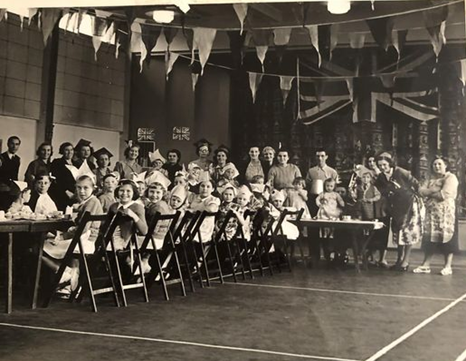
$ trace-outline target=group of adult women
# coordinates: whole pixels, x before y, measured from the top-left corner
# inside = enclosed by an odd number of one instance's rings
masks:
[[[391,221],[393,240],[398,246],[398,255],[395,268],[404,271],[408,270],[411,250],[413,245],[424,240],[425,259],[422,265],[414,269],[414,273],[431,273],[430,262],[436,248],[440,248],[446,257],[442,274],[447,275],[452,273],[451,266],[453,255],[458,248],[457,221],[455,204],[458,193],[458,178],[448,169],[448,163],[443,157],[436,157],[431,164],[431,174],[429,180],[421,184],[410,172],[396,165],[391,154],[384,152],[375,157],[369,157],[367,166],[374,172],[375,184],[384,197],[379,212],[379,217]],[[56,179],[52,191],[54,200],[62,211],[66,206],[72,204],[77,169],[86,161],[95,174],[98,185],[106,174],[115,171],[119,173],[121,179],[142,173],[143,169],[138,162],[140,147],[137,143],[130,143],[124,153],[124,159],[118,162],[111,168],[111,153],[103,147],[94,153],[90,142],[82,140],[75,146],[68,142],[61,144],[59,151],[61,157],[49,162],[54,152],[50,143],[42,143],[37,150],[37,159],[30,163],[25,174],[25,179],[29,184],[33,183],[36,174],[43,172],[51,172]],[[236,166],[231,162],[229,148],[220,145],[214,152],[213,161],[209,158],[212,152],[212,144],[203,138],[195,144],[198,158],[192,161],[188,167],[195,165],[203,171],[209,171],[214,181],[221,177],[227,168],[234,167],[238,172],[238,181],[242,184],[248,183],[255,175],[263,175],[266,181],[270,169],[274,164],[275,150],[268,146],[262,149],[262,159],[259,147],[255,146],[250,147],[247,160]],[[181,164],[181,154],[176,148],[167,152],[167,160],[163,166],[172,182],[176,172],[185,168]],[[90,161],[91,154],[96,162]]]

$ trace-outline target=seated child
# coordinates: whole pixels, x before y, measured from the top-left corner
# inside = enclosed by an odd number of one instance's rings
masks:
[[[237,189],[231,183],[227,183],[217,188],[222,200],[218,210],[219,214],[216,221],[216,231],[218,232],[222,226],[226,216],[228,212],[238,208],[238,205],[233,202],[235,198],[237,193]],[[237,229],[237,220],[233,217],[229,219],[229,220],[227,225],[225,229],[225,235],[228,240],[232,239],[236,233]]]
[[[150,164],[152,168],[148,173],[148,177],[155,171],[161,172],[163,174],[167,177],[168,177],[168,172],[167,170],[163,168],[163,166],[166,162],[166,160],[162,155],[159,150],[158,148],[155,152],[149,152],[149,157],[151,164]]]
[[[41,215],[45,216],[50,215],[58,211],[57,207],[55,203],[49,195],[48,192],[51,185],[51,179],[49,174],[44,174],[37,175],[34,181],[34,189],[31,194],[31,198],[29,202],[29,206],[36,215]]]
[[[221,177],[236,187],[239,187],[239,182],[235,179],[239,176],[239,172],[233,163],[228,163],[223,169],[223,177]]]
[[[178,185],[177,185],[170,191],[169,196],[169,207],[174,211],[180,211],[181,213],[180,219],[183,215],[186,207],[186,203],[188,196],[188,191],[186,186],[181,184],[180,184]]]
[[[269,213],[275,223],[277,223],[280,217],[282,212],[287,209],[284,204],[286,197],[283,191],[274,190],[271,195],[271,204],[269,204]],[[293,240],[299,239],[297,238],[300,236],[298,227],[290,222],[287,216],[283,221],[281,226],[283,233],[288,239]],[[288,208],[293,211],[296,209]],[[275,229],[275,225],[271,228]]]
[[[236,202],[238,206],[236,209],[234,207],[233,211],[238,221],[242,228],[244,237],[248,241],[252,240],[251,239],[252,219],[248,216],[246,216],[246,212],[250,209],[250,204],[254,198],[253,194],[247,186],[244,185],[239,188],[238,193],[236,197]]]
[[[116,202],[115,194],[115,190],[118,184],[117,179],[113,173],[111,173],[104,176],[102,183],[103,183],[102,194],[99,195],[98,198],[101,203],[104,213],[107,213],[111,205]]]
[[[199,185],[199,194],[194,195],[192,199],[190,200],[189,209],[195,212],[198,211],[206,211],[210,213],[217,213],[220,205],[220,199],[212,195],[214,188],[213,182],[210,180],[203,180]],[[213,233],[215,225],[215,217],[206,217],[200,228],[200,234],[202,242],[209,242],[212,238]],[[194,240],[198,242],[200,241],[199,237],[197,234]]]
[[[76,189],[75,193],[79,202],[76,207],[78,213],[77,220],[79,220],[86,211],[92,215],[103,214],[103,210],[99,201],[93,194],[95,187],[94,179],[84,174],[76,180]],[[44,244],[44,263],[50,267],[56,272],[61,262],[57,262],[64,258],[74,236],[77,228],[76,226],[72,226],[67,231],[62,234],[58,233],[56,237],[47,239]],[[95,249],[95,242],[99,234],[100,222],[87,222],[80,239],[85,253],[90,254],[94,253]],[[74,259],[70,265],[66,269],[61,281],[71,280],[71,290],[75,290],[78,284],[79,272],[79,265],[78,260]],[[74,251],[75,253],[79,252],[79,246],[77,245]]]
[[[143,181],[137,181],[138,191],[138,198],[136,202],[140,204],[144,207],[145,207],[148,202],[146,196],[145,197],[145,192],[147,187],[145,182]]]
[[[270,196],[270,192],[269,185],[265,184],[265,180],[264,176],[260,175],[255,175],[251,180],[250,185],[252,192],[253,196],[250,206],[252,210],[257,210],[265,206],[269,200]]]
[[[324,181],[324,191],[317,196],[316,201],[317,206],[318,205],[319,209],[317,213],[317,219],[330,220],[338,220],[342,212],[342,210],[345,205],[343,200],[339,194],[335,190],[336,183],[334,179],[329,178]],[[325,227],[320,229],[320,238],[334,238],[334,229],[330,227]]]
[[[201,173],[201,168],[196,164],[192,162],[191,162],[188,167],[188,174],[187,178],[188,188],[190,192],[197,194],[199,194],[200,179]]]
[[[31,189],[27,187],[23,189],[22,189],[15,200],[13,202],[7,212],[7,214],[9,214],[14,218],[16,214],[17,215],[30,215],[32,212],[31,208],[27,205],[31,197]]]

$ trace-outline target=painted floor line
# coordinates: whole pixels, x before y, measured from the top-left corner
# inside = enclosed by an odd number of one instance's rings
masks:
[[[383,356],[398,345],[400,344],[420,330],[427,325],[448,311],[462,301],[466,299],[466,293],[461,296],[433,315],[426,319],[422,322],[383,348],[364,361],[373,361],[377,360]]]
[[[275,351],[240,347],[201,343],[185,341],[145,337],[128,335],[113,334],[63,329],[34,326],[6,323],[0,323],[0,326],[6,327],[28,329],[42,331],[57,332],[62,333],[102,337],[124,339],[137,340],[161,343],[174,344],[226,350],[247,352],[291,357],[298,358],[330,361],[361,361],[359,360],[335,357],[317,356],[313,355],[299,354]]]
[[[312,288],[289,286],[285,286],[265,284],[260,284],[237,282],[238,283],[230,282],[225,282],[225,284],[258,287],[271,288],[286,289],[299,290],[319,292],[338,293],[346,294],[363,295],[383,297],[403,298],[414,299],[426,300],[443,301],[453,301],[456,299],[452,298],[433,297],[425,296],[416,296],[410,295],[392,294],[378,293],[364,292],[344,290],[339,290],[319,288]]]
[[[462,353],[462,354],[457,357],[455,361],[465,361],[466,359],[466,348]]]

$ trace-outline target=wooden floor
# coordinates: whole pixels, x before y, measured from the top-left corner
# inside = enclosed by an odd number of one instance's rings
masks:
[[[30,310],[20,303],[11,315],[0,314],[0,360],[16,361],[95,360],[268,360],[297,360],[302,359],[347,361],[351,360],[454,361],[466,350],[466,301],[466,256],[455,258],[454,276],[444,277],[437,274],[441,267],[441,259],[436,257],[432,275],[419,275],[374,269],[358,275],[352,268],[338,271],[324,268],[310,270],[298,264],[293,271],[234,283],[230,281],[223,285],[217,284],[207,289],[200,289],[184,298],[178,295],[178,289],[174,286],[171,301],[165,302],[159,288],[151,288],[151,303],[144,304],[136,291],[130,295],[130,307],[116,309],[109,298],[99,300],[100,312],[93,315],[87,303],[70,305],[57,300],[47,309]],[[415,263],[419,263],[422,254],[414,253]]]

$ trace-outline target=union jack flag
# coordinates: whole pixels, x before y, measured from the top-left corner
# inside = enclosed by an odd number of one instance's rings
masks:
[[[172,139],[175,140],[182,140],[189,141],[190,139],[190,128],[188,127],[173,127],[173,135]]]
[[[385,111],[387,107],[417,120],[426,121],[437,118],[439,113],[438,106],[438,93],[436,88],[432,88],[432,80],[409,72],[434,56],[428,53],[399,67],[396,71],[396,77],[391,75],[378,77],[356,77],[348,76],[351,72],[335,64],[324,62],[321,69],[322,75],[338,76],[335,78],[329,78],[320,80],[301,78],[299,83],[300,95],[300,110],[299,117],[305,125],[310,125],[343,109],[347,109],[348,117],[352,113],[353,122],[364,121],[376,122],[378,112]],[[387,68],[381,71],[392,70]]]
[[[155,130],[152,128],[138,128],[137,134],[137,138],[138,142],[145,141],[155,141]]]

